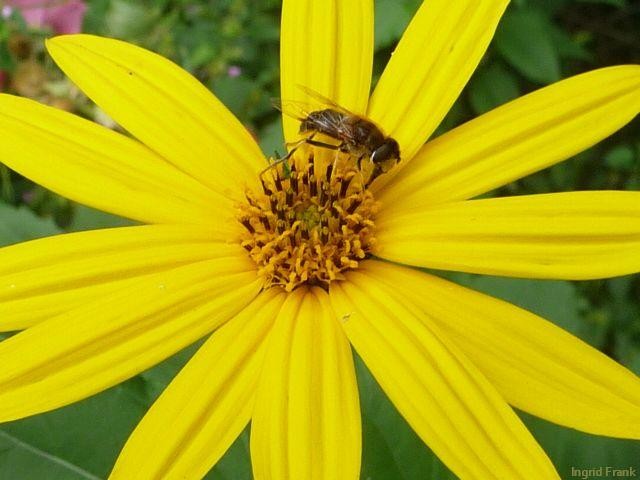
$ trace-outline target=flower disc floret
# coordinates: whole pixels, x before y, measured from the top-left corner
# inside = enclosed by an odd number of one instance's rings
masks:
[[[262,192],[246,191],[246,203],[239,205],[239,220],[245,228],[242,245],[259,267],[259,274],[265,278],[267,287],[279,285],[290,291],[303,284],[327,287],[331,281],[343,279],[344,270],[355,269],[372,251],[375,244],[375,229],[374,218],[377,207],[373,194],[366,188],[362,173],[351,156],[344,154],[328,155],[324,152],[305,147],[288,162],[275,165],[261,176]]]

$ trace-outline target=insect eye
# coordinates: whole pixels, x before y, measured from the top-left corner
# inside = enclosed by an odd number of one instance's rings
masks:
[[[388,141],[383,144],[374,151],[371,156],[371,161],[375,163],[379,163],[391,159],[399,159],[399,148],[396,142],[394,140]]]
[[[377,163],[382,162],[385,160],[387,152],[385,147],[384,145],[374,150],[371,156],[371,160],[373,163]]]
[[[398,159],[400,158],[400,154],[399,147],[396,141],[392,139],[388,139],[383,146],[385,150],[386,154],[386,158],[391,159],[391,158]]]

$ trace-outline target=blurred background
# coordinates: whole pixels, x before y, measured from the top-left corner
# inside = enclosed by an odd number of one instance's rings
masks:
[[[270,98],[279,96],[279,0],[0,0],[0,91],[22,95],[75,113],[115,129],[119,127],[67,81],[44,51],[43,40],[55,34],[83,31],[127,40],[167,56],[197,76],[242,120],[268,154],[282,150],[282,132],[278,113],[271,107]],[[513,0],[481,65],[438,131],[443,132],[514,98],[574,74],[609,65],[640,62],[640,0]],[[197,347],[193,346],[153,369],[84,402],[39,416],[0,426],[0,480],[69,480],[106,478],[120,448],[140,417]],[[507,300],[546,317],[640,374],[640,275],[602,281],[576,282],[503,279],[461,274],[445,274],[448,278]],[[357,363],[363,411],[364,450],[362,478],[373,480],[413,480],[454,478],[418,439],[391,406],[361,363]],[[598,145],[568,161],[504,187],[495,195],[512,195],[588,189],[617,189],[640,190],[640,122],[636,121]],[[126,225],[131,222],[75,204],[33,184],[0,164],[0,246],[62,232]],[[640,443],[597,437],[558,427],[523,414],[523,418],[555,463],[563,479],[575,478],[571,470],[604,467],[640,469]],[[399,38],[421,0],[376,0],[374,83]],[[206,478],[222,480],[250,480],[247,431]]]

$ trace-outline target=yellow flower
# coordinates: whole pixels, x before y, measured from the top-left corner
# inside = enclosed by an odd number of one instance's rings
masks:
[[[426,143],[483,56],[507,0],[429,0],[419,9],[369,100],[372,59],[372,0],[314,2],[285,0],[282,21],[282,98],[312,102],[302,84],[373,120],[400,143],[402,161],[367,188],[352,156],[302,144],[291,159],[292,173],[274,168],[258,179],[267,162],[238,121],[195,79],[165,59],[123,42],[85,35],[62,36],[48,42],[49,52],[66,74],[135,138],[119,135],[75,116],[13,96],[0,96],[0,159],[18,172],[71,199],[152,225],[62,235],[9,247],[0,251],[0,328],[24,331],[0,343],[0,420],[9,421],[69,404],[127,379],[213,331],[207,341],[156,402],[129,439],[112,472],[111,479],[197,479],[206,474],[250,420],[253,473],[257,480],[358,479],[361,450],[359,403],[350,342],[390,398],[423,441],[462,479],[558,479],[554,467],[509,405],[557,423],[594,434],[640,439],[640,380],[629,371],[552,324],[517,307],[399,264],[506,276],[573,279],[603,278],[640,271],[640,192],[580,192],[475,200],[467,200],[562,160],[594,144],[632,119],[640,108],[640,66],[620,66],[590,72],[527,95]],[[299,122],[285,116],[285,138],[296,141]]]

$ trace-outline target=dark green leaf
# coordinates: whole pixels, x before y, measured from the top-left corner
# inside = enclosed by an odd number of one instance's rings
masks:
[[[237,116],[242,120],[246,117],[252,101],[252,96],[256,91],[256,85],[249,79],[241,77],[234,78],[225,76],[217,79],[214,83],[213,90],[220,100]]]
[[[627,145],[617,145],[606,153],[604,159],[606,166],[614,170],[627,171],[632,169],[636,163],[636,156],[633,148]]]
[[[283,142],[284,142],[282,123],[281,119],[278,117],[270,123],[265,126],[260,133],[260,145],[262,150],[266,156],[276,156],[275,152],[277,151],[279,156],[283,155],[285,150]]]
[[[481,114],[520,96],[520,90],[517,79],[513,74],[500,63],[494,63],[478,71],[470,83],[469,88],[469,96],[470,102],[474,110],[477,114]]]
[[[387,47],[399,39],[410,20],[412,15],[412,11],[406,4],[406,2],[395,0],[376,0],[375,5],[375,48],[376,50]],[[385,12],[382,14],[377,14],[380,12]]]
[[[585,305],[575,288],[571,283],[564,281],[520,279],[459,274],[451,275],[460,283],[485,293],[507,301],[539,315],[577,336],[588,343],[597,347],[601,345],[607,326],[606,319],[597,317],[586,320],[581,313]]]
[[[78,204],[74,206],[74,211],[71,224],[66,229],[70,231],[76,231],[127,226],[136,225],[136,222],[117,216]]]
[[[585,39],[581,37],[573,37],[563,30],[554,26],[550,31],[551,37],[559,56],[564,59],[571,59],[587,61],[593,61],[593,55],[584,47]]]
[[[585,478],[583,474],[578,475],[575,470],[603,469],[601,474],[593,474],[587,478],[595,479],[604,478],[613,478],[612,472],[605,474],[607,467],[614,469],[625,469],[634,468],[640,472],[640,442],[628,440],[615,439],[590,435],[566,428],[561,427],[526,414],[522,414],[523,419],[541,445],[552,460],[562,478],[566,479],[577,478]]]
[[[0,202],[0,245],[7,245],[17,243],[23,241],[53,235],[61,232],[60,230],[51,219],[46,219],[40,218],[35,215],[26,207],[15,208]]]
[[[26,419],[2,425],[0,429],[0,478],[10,480],[72,480],[105,478],[112,467],[116,457],[124,442],[146,409],[145,398],[136,391],[136,379],[68,407]]]
[[[152,368],[140,374],[139,378],[143,380],[146,384],[145,390],[147,393],[149,403],[153,402],[186,364],[200,346],[202,342],[198,342],[186,348]]]
[[[140,3],[123,0],[111,0],[110,5],[105,17],[106,30],[109,35],[118,38],[143,38],[152,27],[155,17],[150,10]]]
[[[543,84],[551,83],[560,79],[560,63],[558,53],[551,36],[552,25],[548,17],[536,10],[528,9],[512,10],[505,14],[496,34],[495,39],[496,48],[506,60],[524,76],[532,82]]]
[[[99,477],[63,459],[31,445],[10,434],[0,430],[0,478],[13,479],[40,479],[63,480],[101,480]]]
[[[247,428],[236,440],[225,454],[211,471],[207,475],[203,480],[252,480],[252,474],[249,451],[249,428]]]
[[[426,479],[455,480],[454,476],[427,447],[413,431],[384,394],[360,358],[356,357],[356,364],[363,422],[363,459],[361,480],[407,480]]]
[[[603,4],[610,5],[616,7],[623,8],[627,6],[627,0],[576,0],[579,2],[586,3],[590,3]]]
[[[517,2],[517,7],[523,7],[528,6],[536,9],[540,11],[548,12],[549,14],[553,14],[569,5],[573,0],[521,0]]]
[[[2,41],[0,44],[0,70],[4,70],[9,71],[13,70],[15,66],[15,61],[10,53],[6,42]]]

